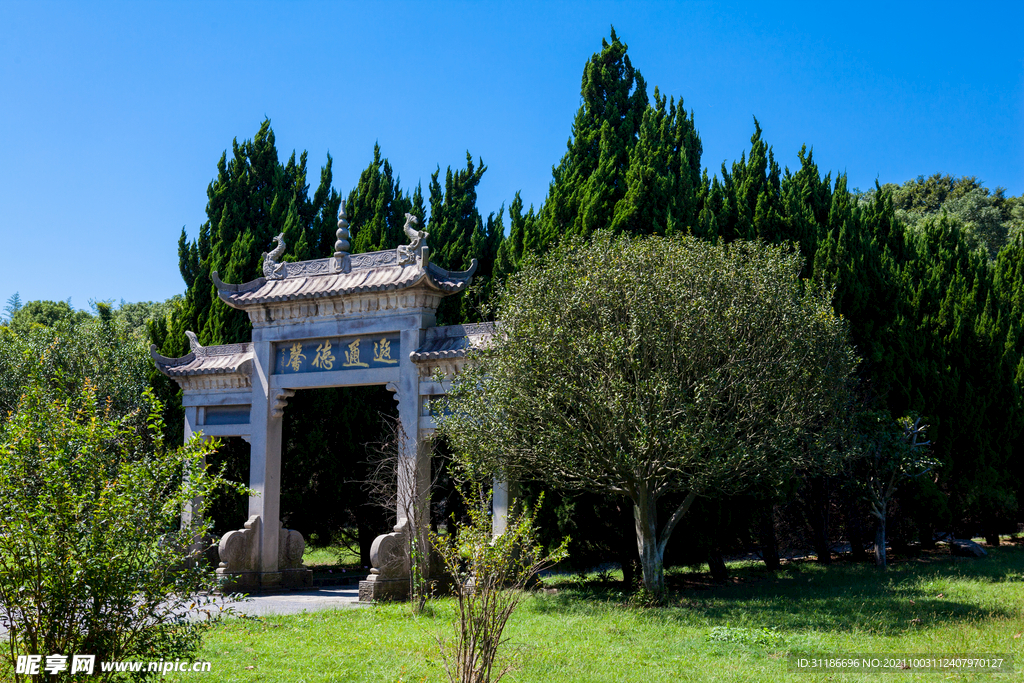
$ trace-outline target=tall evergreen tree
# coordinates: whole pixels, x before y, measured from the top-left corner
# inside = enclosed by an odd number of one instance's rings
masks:
[[[185,297],[171,317],[166,337],[156,340],[164,355],[181,356],[189,352],[185,330],[195,331],[203,345],[243,342],[250,338],[251,326],[245,313],[228,307],[217,296],[210,275],[216,270],[224,282],[245,282],[261,275],[261,252],[271,250],[274,236],[283,232],[290,243],[306,254],[322,247],[327,226],[334,224],[339,200],[331,185],[331,157],[321,172],[320,184],[311,201],[306,180],[307,155],[304,151],[297,161],[294,152],[285,165],[280,163],[269,119],[264,120],[255,137],[240,144],[233,140],[231,161],[224,152],[217,166],[217,177],[208,187],[207,221],[200,227],[198,237],[190,243],[184,230],[179,240],[179,268],[186,285]],[[295,259],[296,253],[291,249],[290,258]]]
[[[478,209],[476,189],[487,168],[480,159],[475,166],[471,154],[467,151],[466,168],[453,171],[451,167],[447,167],[443,188],[440,179],[440,167],[432,174],[429,186],[430,217],[427,225],[432,262],[451,270],[467,270],[475,258],[478,262],[473,288],[461,297],[444,299],[438,309],[438,321],[442,324],[480,321],[483,315],[481,308],[493,288],[494,265],[504,236],[503,207],[496,215],[492,212],[484,222]]]
[[[993,269],[983,253],[973,248],[956,222],[945,216],[925,221],[913,244],[917,255],[903,269],[910,296],[902,313],[912,346],[902,371],[911,408],[929,417],[935,456],[943,463],[939,484],[948,495],[950,521],[966,532],[966,522],[981,525],[991,537],[997,525],[1017,509],[1016,486],[1012,462],[1013,443],[1020,438],[1021,426],[1018,393],[1013,376],[1015,358],[1006,356],[1006,350],[1020,334],[1010,325],[1011,317],[993,286]]]
[[[755,117],[755,131],[751,139],[751,148],[748,156],[744,152],[738,162],[733,162],[731,174],[722,163],[722,180],[721,191],[727,196],[722,209],[716,217],[719,236],[728,241],[734,239],[760,239],[773,244],[789,237],[782,216],[784,209],[782,205],[781,173],[772,149],[762,139],[762,129]]]
[[[581,88],[582,103],[576,115],[566,153],[553,171],[548,196],[534,219],[524,221],[523,249],[541,253],[566,235],[587,235],[602,229],[639,234],[666,234],[697,229],[700,216],[701,162],[702,146],[691,111],[688,117],[681,99],[667,99],[655,88],[653,107],[649,100],[646,83],[627,56],[627,46],[618,39],[613,27],[609,41],[602,40],[602,50],[591,57],[584,70]],[[502,259],[502,273],[523,257],[509,251]],[[509,234],[518,246],[520,236]],[[513,218],[516,227],[520,218]]]
[[[620,42],[613,28],[610,43],[602,39],[602,51],[591,58],[584,70],[581,92],[583,102],[576,115],[566,154],[555,168],[547,199],[540,212],[539,228],[541,245],[553,244],[566,234],[587,235],[596,230],[608,227],[613,218],[615,206],[626,194],[630,149],[635,146],[645,110],[649,107],[646,85],[641,75],[633,67],[627,55],[627,46]]]
[[[644,109],[635,145],[630,148],[625,176],[626,194],[615,204],[611,225],[612,230],[640,234],[667,234],[688,229],[695,225],[698,213],[697,192],[701,177],[701,142],[696,132],[692,112],[688,119],[680,101],[678,108],[673,97],[666,110],[666,100],[655,87],[655,106]]]
[[[403,229],[406,213],[412,213],[422,221],[424,217],[422,194],[418,186],[412,199],[404,193],[388,159],[382,158],[379,144],[374,144],[373,161],[361,173],[356,187],[349,193],[346,208],[352,232],[352,253],[359,253],[391,249],[407,241]]]
[[[538,245],[529,243],[528,239],[537,235],[535,223],[537,219],[532,205],[527,213],[523,214],[523,202],[519,192],[517,192],[509,208],[509,218],[510,224],[508,237],[502,240],[497,252],[494,268],[494,276],[496,280],[502,281],[509,275],[519,269],[525,254],[538,249]]]
[[[475,167],[471,156],[467,150],[465,169],[453,171],[448,167],[445,176],[443,188],[439,179],[440,167],[431,175],[429,187],[430,219],[429,224],[431,252],[431,259],[443,267],[455,270],[463,270],[469,267],[471,260],[471,247],[474,234],[483,231],[481,215],[476,205],[476,189],[487,168],[480,159]]]

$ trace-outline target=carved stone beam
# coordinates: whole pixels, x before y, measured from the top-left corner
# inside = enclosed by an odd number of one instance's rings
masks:
[[[275,418],[282,417],[289,398],[295,395],[295,390],[289,389],[277,389],[272,393],[271,408],[271,416]]]
[[[398,384],[394,382],[388,382],[385,386],[386,389],[394,394],[393,398],[396,402],[399,406],[401,401],[401,396],[399,390]]]

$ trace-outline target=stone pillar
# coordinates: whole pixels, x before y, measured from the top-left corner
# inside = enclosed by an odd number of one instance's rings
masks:
[[[261,523],[257,528],[259,534],[256,558],[256,569],[260,575],[260,586],[273,587],[281,584],[281,576],[278,565],[278,552],[280,529],[280,487],[281,447],[283,415],[274,416],[274,404],[277,397],[271,396],[270,379],[274,359],[272,343],[254,340],[254,360],[252,374],[252,392],[250,450],[250,487],[259,494],[249,498],[248,512],[249,518],[258,517]]]
[[[184,442],[187,443],[196,433],[200,431],[199,424],[199,414],[200,408],[193,406],[187,406],[184,410],[185,414],[184,425]],[[185,505],[181,517],[181,525],[183,529],[191,527],[195,512],[201,504],[200,499],[194,499]],[[204,458],[202,464],[205,468],[206,463]],[[188,477],[187,471],[183,476]]]
[[[254,339],[250,420],[250,433],[245,439],[250,445],[250,486],[257,494],[249,498],[248,519],[243,529],[226,533],[219,543],[220,564],[216,572],[222,591],[243,591],[264,589],[308,587],[312,585],[312,572],[301,564],[305,543],[299,532],[282,528],[280,520],[280,492],[283,413],[288,399],[295,391],[270,388],[270,379],[273,368],[273,344]]]
[[[204,407],[186,406],[185,410],[184,431],[184,442],[188,442],[196,434],[201,432],[201,425],[204,420]],[[191,563],[193,558],[197,558],[205,554],[208,559],[215,567],[218,561],[213,545],[215,539],[211,537],[205,537],[197,533],[193,537],[191,548],[192,557],[187,561]],[[181,516],[181,526],[182,530],[192,528],[196,517],[203,502],[202,497],[195,497],[184,505]],[[205,457],[201,461],[200,465],[205,469],[207,463]],[[182,477],[188,482],[189,473],[185,472]]]
[[[360,585],[359,593],[361,601],[408,598],[410,565],[408,557],[408,534],[417,534],[420,548],[428,549],[429,515],[430,457],[431,451],[429,439],[420,433],[419,373],[409,356],[409,350],[419,348],[422,336],[421,329],[402,330],[401,343],[400,377],[397,384],[388,384],[386,388],[396,393],[402,438],[399,448],[397,468],[397,488],[396,525],[393,532],[377,537],[371,549],[372,572]],[[420,567],[424,576],[429,576],[429,552],[424,552]],[[404,561],[398,560],[396,553],[405,554]],[[416,518],[422,520],[420,528],[416,528]]]
[[[509,485],[507,481],[495,477],[493,481],[492,498],[492,535],[495,539],[506,531],[510,502],[509,489]]]
[[[400,376],[398,385],[399,417],[404,437],[399,462],[400,473],[397,517],[400,523],[414,505],[421,509],[415,516],[425,520],[424,508],[429,500],[430,468],[430,453],[425,440],[419,429],[420,410],[419,399],[419,370],[411,360],[408,352],[403,352],[400,364]],[[412,350],[419,347],[423,335],[419,329],[402,331],[402,348]]]

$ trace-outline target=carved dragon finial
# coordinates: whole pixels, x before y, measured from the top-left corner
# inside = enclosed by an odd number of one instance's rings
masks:
[[[203,349],[202,345],[198,341],[197,335],[191,331],[186,331],[185,333],[189,341],[190,349],[192,353],[197,353]]]
[[[283,232],[273,238],[278,244],[270,253],[264,252],[262,256],[263,262],[263,270],[264,276],[269,280],[274,280],[283,279],[285,275],[286,264],[280,263],[277,259],[284,253],[285,247],[285,243],[283,239]]]
[[[399,264],[404,265],[416,262],[417,255],[425,245],[426,238],[429,236],[429,232],[417,230],[414,226],[418,225],[419,221],[415,215],[406,212],[406,222],[403,228],[410,241],[410,245],[399,245],[397,249],[399,257]]]

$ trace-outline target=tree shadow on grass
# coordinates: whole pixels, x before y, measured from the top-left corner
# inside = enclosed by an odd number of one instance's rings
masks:
[[[880,635],[894,635],[941,624],[978,622],[995,618],[1019,618],[1021,607],[1001,605],[979,591],[977,601],[949,599],[927,586],[936,582],[993,584],[1024,581],[1024,547],[1004,547],[993,551],[988,558],[973,560],[934,554],[895,563],[886,572],[866,564],[838,563],[827,567],[809,562],[791,562],[779,571],[769,571],[760,566],[733,567],[733,578],[727,584],[714,584],[705,574],[675,573],[670,578],[670,599],[665,607],[644,610],[645,618],[692,624],[696,619],[709,625],[739,624],[793,631],[817,630],[862,632]],[[563,586],[556,595],[544,595],[531,606],[532,611],[566,614],[597,613],[631,608],[630,598],[617,587],[595,583]]]

